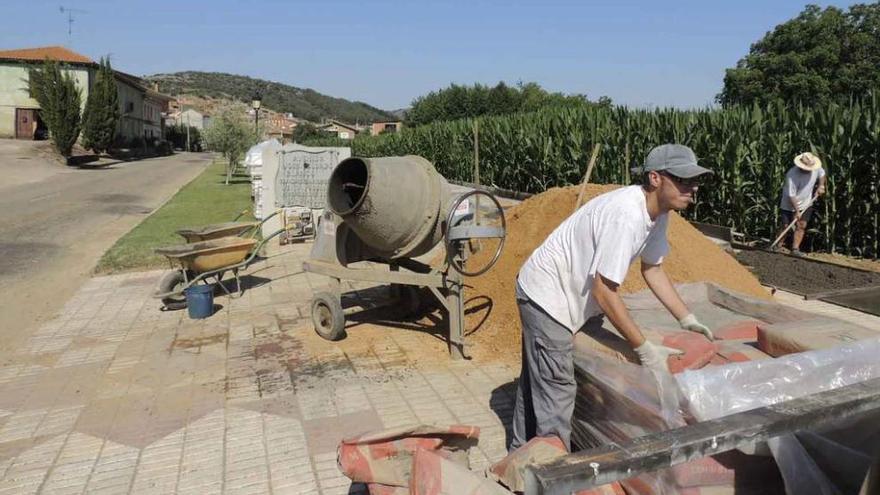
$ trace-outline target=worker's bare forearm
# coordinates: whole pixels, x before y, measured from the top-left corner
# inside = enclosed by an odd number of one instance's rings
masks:
[[[652,265],[642,262],[642,274],[648,286],[657,298],[676,319],[680,320],[691,313],[673,285],[661,265]]]
[[[641,346],[645,341],[644,336],[629,314],[617,290],[617,285],[598,274],[597,274],[593,283],[593,295],[599,306],[605,315],[611,323],[622,335],[630,344],[634,348]]]

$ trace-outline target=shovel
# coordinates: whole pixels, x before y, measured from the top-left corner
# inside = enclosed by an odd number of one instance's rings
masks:
[[[770,246],[768,249],[771,250],[785,237],[788,232],[797,222],[801,217],[797,216],[779,235]],[[814,194],[806,206],[801,212],[802,213],[808,209],[815,201],[818,197],[818,194]]]

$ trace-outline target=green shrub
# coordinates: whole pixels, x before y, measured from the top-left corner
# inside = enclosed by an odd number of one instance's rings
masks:
[[[41,118],[46,124],[56,148],[61,155],[67,158],[71,156],[73,146],[79,137],[81,126],[81,93],[69,71],[63,71],[58,62],[46,59],[40,69],[31,70],[29,80],[29,90],[41,107]]]
[[[86,103],[83,121],[83,143],[84,147],[91,149],[97,153],[107,152],[113,143],[117,125],[120,117],[118,96],[115,78],[109,60],[101,58],[100,67],[97,73]]]

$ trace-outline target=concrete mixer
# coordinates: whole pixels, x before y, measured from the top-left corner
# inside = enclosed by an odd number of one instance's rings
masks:
[[[484,274],[499,258],[504,242],[506,227],[503,209],[497,199],[486,191],[472,190],[454,197],[450,186],[429,161],[419,156],[347,158],[335,167],[328,181],[327,208],[319,219],[315,240],[309,259],[303,263],[303,270],[331,277],[330,290],[315,293],[310,312],[316,332],[327,340],[339,340],[345,336],[345,315],[341,304],[342,280],[364,281],[391,284],[393,294],[402,307],[414,309],[420,304],[418,287],[427,287],[446,311],[449,331],[448,342],[453,357],[465,357],[463,329],[464,315],[462,296],[464,277]],[[480,239],[499,239],[488,263],[479,268],[467,267],[467,261]],[[435,268],[413,259],[429,252],[443,241],[446,261],[441,268]],[[487,212],[480,210],[480,198],[491,209]]]

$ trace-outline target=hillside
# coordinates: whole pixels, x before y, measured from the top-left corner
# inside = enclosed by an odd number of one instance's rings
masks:
[[[361,102],[354,102],[344,99],[327,96],[311,89],[305,89],[279,83],[244,76],[221,73],[188,71],[168,74],[157,74],[145,77],[147,80],[158,83],[160,92],[174,96],[189,95],[202,98],[223,99],[233,99],[250,102],[253,94],[258,91],[262,96],[263,105],[272,110],[284,113],[292,113],[294,117],[316,122],[331,118],[350,123],[363,123],[395,118],[390,113]]]

